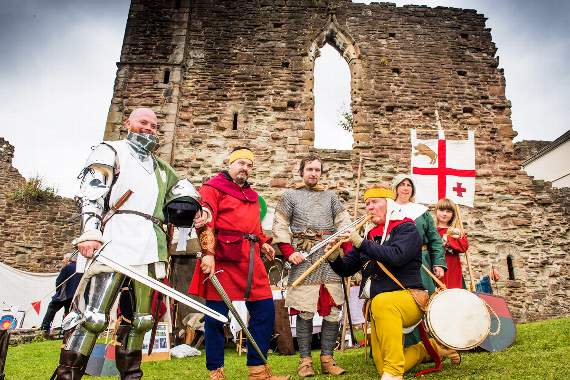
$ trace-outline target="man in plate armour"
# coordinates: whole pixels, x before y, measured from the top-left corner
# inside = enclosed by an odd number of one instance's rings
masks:
[[[103,246],[104,255],[141,273],[157,279],[166,277],[167,239],[164,224],[171,223],[175,225],[196,223],[197,227],[204,225],[208,215],[200,212],[199,195],[187,179],[179,180],[173,168],[153,154],[157,144],[157,117],[150,108],[136,108],[125,123],[128,134],[124,140],[104,142],[94,147],[80,176],[80,190],[77,198],[82,222],[81,235],[72,242],[79,252],[78,268]],[[59,364],[52,378],[61,379],[80,379],[83,375],[91,352],[99,334],[108,326],[110,310],[121,288],[130,282],[133,304],[133,316],[130,321],[123,317],[117,333],[116,362],[121,379],[140,379],[143,337],[153,324],[151,312],[151,288],[127,277],[96,261],[90,261],[75,296],[71,311],[63,322],[64,338]]]
[[[350,218],[334,191],[325,190],[319,182],[322,172],[322,160],[316,155],[309,155],[301,160],[299,172],[304,181],[283,194],[276,208],[273,229],[273,242],[277,243],[284,257],[291,265],[288,282],[291,284],[325,253],[323,248],[306,257],[301,252],[308,252],[318,241],[335,232],[337,228],[350,224]],[[292,314],[296,314],[296,332],[300,354],[298,373],[300,377],[315,376],[311,354],[311,346],[314,314],[318,312],[323,318],[321,333],[321,366],[323,374],[339,375],[345,372],[333,359],[333,353],[339,329],[342,305],[344,301],[340,277],[325,263],[309,275],[301,285],[287,290],[285,305],[290,308]]]

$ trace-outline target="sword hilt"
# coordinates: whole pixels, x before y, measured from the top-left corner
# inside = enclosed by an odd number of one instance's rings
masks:
[[[206,281],[211,279],[211,276],[216,275],[219,273],[224,272],[224,270],[219,270],[215,272],[214,273],[209,275],[206,279],[203,280],[203,283],[206,283]]]

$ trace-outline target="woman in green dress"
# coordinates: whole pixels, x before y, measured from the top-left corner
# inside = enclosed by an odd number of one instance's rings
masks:
[[[411,175],[401,174],[393,178],[392,189],[396,195],[395,205],[400,208],[404,216],[414,220],[423,243],[422,248],[422,259],[423,265],[431,270],[436,277],[443,280],[444,274],[447,267],[441,238],[437,230],[433,219],[427,207],[413,202],[416,191]],[[403,330],[406,334],[404,343],[406,347],[418,343],[420,339],[419,329],[416,327]],[[431,277],[422,269],[420,269],[423,286],[428,290],[430,296],[435,290],[435,284]]]
[[[423,264],[433,272],[437,278],[443,279],[445,269],[447,268],[446,264],[444,251],[441,238],[437,230],[433,219],[427,207],[413,202],[416,191],[414,183],[410,175],[400,174],[393,179],[392,188],[396,195],[395,203],[400,207],[404,215],[409,218],[414,220],[423,242],[422,249],[422,258]],[[435,289],[435,283],[423,269],[421,273],[423,284],[431,295]]]

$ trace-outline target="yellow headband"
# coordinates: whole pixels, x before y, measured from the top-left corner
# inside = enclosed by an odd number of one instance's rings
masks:
[[[374,187],[367,189],[364,194],[364,201],[365,201],[369,198],[385,198],[394,199],[396,198],[394,193],[391,189],[382,187]]]
[[[248,149],[240,149],[231,153],[229,157],[229,164],[232,164],[235,160],[240,159],[247,159],[253,162],[254,160],[254,156],[253,152]]]

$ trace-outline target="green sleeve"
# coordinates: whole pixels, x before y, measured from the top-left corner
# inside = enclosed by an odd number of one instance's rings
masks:
[[[160,219],[164,219],[163,210],[164,203],[167,195],[170,190],[177,182],[179,178],[176,172],[172,167],[162,160],[158,158],[155,158],[157,165],[156,175],[158,186],[158,195],[155,210],[153,216],[154,216]],[[160,174],[161,170],[165,175],[164,181]]]
[[[164,220],[163,208],[168,191],[175,185],[178,179],[178,176],[173,168],[165,162],[155,157],[156,166],[155,173],[158,187],[158,191],[155,208],[153,216],[161,220]],[[160,227],[153,223],[153,227],[157,238],[157,250],[159,258],[159,261],[167,261],[168,255],[168,248],[166,236]]]
[[[427,246],[430,257],[432,267],[435,266],[440,266],[447,269],[444,250],[442,240],[435,226],[433,219],[427,210],[421,217],[424,222],[424,242]]]

